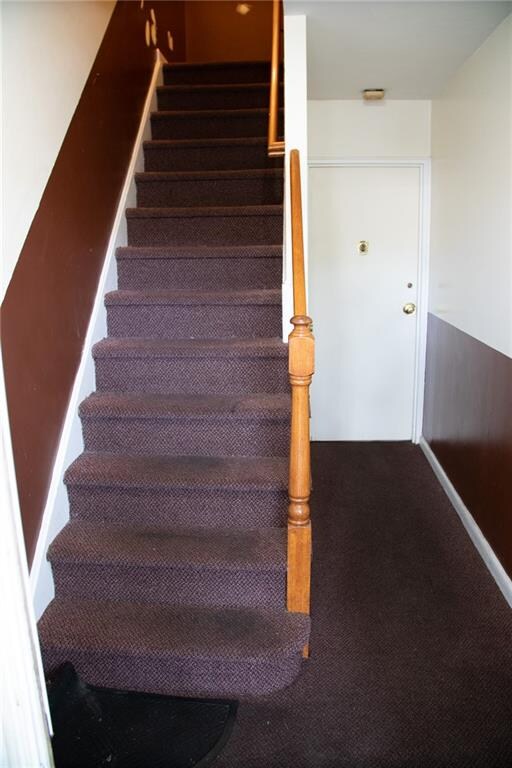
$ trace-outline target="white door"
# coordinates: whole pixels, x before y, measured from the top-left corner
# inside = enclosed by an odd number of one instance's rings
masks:
[[[309,303],[316,341],[316,370],[311,391],[312,440],[411,440],[413,431],[417,311],[419,255],[420,170],[414,167],[315,167],[310,169],[309,246]]]

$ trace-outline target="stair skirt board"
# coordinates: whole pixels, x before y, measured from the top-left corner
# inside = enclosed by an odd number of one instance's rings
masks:
[[[69,660],[88,685],[184,696],[258,696],[289,685],[301,671],[303,648],[309,637],[309,617],[286,612],[286,529],[290,402],[286,346],[281,340],[282,299],[283,159],[269,159],[266,152],[268,62],[230,62],[164,66],[164,85],[157,89],[158,110],[151,115],[152,138],[144,142],[145,169],[135,175],[138,207],[126,209],[128,244],[117,249],[118,288],[105,294],[108,336],[93,347],[97,389],[79,405],[85,450],[68,468],[65,477],[71,518],[47,551],[55,579],[55,597],[38,624],[47,672]]]

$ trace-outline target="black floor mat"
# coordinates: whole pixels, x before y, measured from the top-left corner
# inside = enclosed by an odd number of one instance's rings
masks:
[[[105,689],[86,685],[80,680],[71,664],[65,664],[46,682],[54,730],[53,747],[56,768],[187,768],[208,766],[214,760],[229,738],[236,717],[237,702],[190,699]]]

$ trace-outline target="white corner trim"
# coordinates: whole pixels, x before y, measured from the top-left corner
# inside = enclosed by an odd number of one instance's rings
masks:
[[[289,167],[291,149],[299,149],[300,157],[304,251],[304,262],[306,286],[306,296],[308,292],[308,141],[307,118],[308,109],[307,100],[307,17],[303,15],[290,16],[285,13],[284,20],[284,64],[286,73],[284,99],[285,121],[284,196],[283,276],[282,281],[282,331],[283,341],[287,342],[292,327],[289,320],[293,315],[293,281],[291,219],[291,197]]]
[[[135,172],[143,169],[143,141],[150,136],[150,114],[156,107],[156,87],[162,80],[162,67],[166,60],[157,48],[154,67],[144,106],[138,131],[119,200],[110,236],[79,364],[71,394],[53,468],[52,475],[30,574],[30,581],[36,619],[40,617],[54,595],[54,585],[50,566],[46,559],[46,553],[51,542],[69,519],[69,509],[67,495],[63,482],[63,476],[67,467],[83,450],[82,430],[78,412],[79,403],[95,389],[94,366],[91,353],[92,346],[106,335],[106,313],[104,305],[104,293],[117,287],[117,278],[115,252],[117,247],[126,245],[127,239],[125,208],[136,205]]]
[[[431,211],[431,159],[427,158],[415,163],[420,170],[420,200],[419,223],[419,236],[418,241],[419,257],[417,281],[418,287],[418,309],[416,323],[415,374],[413,413],[413,430],[412,441],[418,445],[422,435],[424,407],[427,346],[429,282],[430,270],[430,233]]]
[[[2,738],[0,742],[0,765],[51,767],[53,763],[49,738],[50,716],[35,620],[30,592],[29,581],[11,442],[2,360],[0,355],[0,480],[2,513],[0,517],[0,583],[2,614],[4,630],[1,641],[1,662],[0,711],[2,715]]]
[[[424,437],[422,436],[419,443],[421,448],[431,467],[462,522],[473,543],[483,560],[508,604],[512,609],[512,581],[505,571],[499,560],[479,527],[448,477],[442,466]]]

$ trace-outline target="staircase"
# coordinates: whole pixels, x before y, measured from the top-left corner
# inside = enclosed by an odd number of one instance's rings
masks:
[[[281,340],[281,270],[283,219],[283,159],[267,157],[268,63],[175,64],[164,68],[164,85],[158,89],[158,111],[152,115],[152,140],[145,144],[145,172],[136,175],[138,208],[127,210],[128,246],[117,251],[119,289],[106,295],[108,337],[94,346],[97,390],[80,405],[85,451],[68,469],[65,477],[70,503],[70,521],[49,548],[57,593],[38,624],[46,671],[69,659],[88,683],[117,688],[193,696],[256,696],[287,686],[299,673],[309,632],[309,617],[286,611],[286,528],[290,408],[287,366],[288,348]]]

